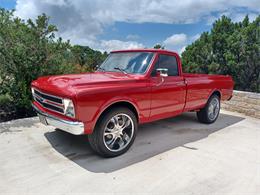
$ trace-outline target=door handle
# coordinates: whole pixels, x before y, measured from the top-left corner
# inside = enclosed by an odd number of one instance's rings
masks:
[[[157,86],[157,87],[163,84],[165,80],[164,77],[159,77],[161,78],[161,82],[155,86]]]

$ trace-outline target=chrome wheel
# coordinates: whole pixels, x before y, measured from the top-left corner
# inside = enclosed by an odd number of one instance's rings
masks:
[[[103,139],[105,145],[107,149],[111,151],[116,152],[123,150],[131,141],[133,137],[134,131],[134,125],[133,121],[129,115],[121,113],[123,114],[118,114],[112,117],[107,123],[104,130]]]
[[[215,120],[219,113],[220,107],[219,99],[217,98],[213,98],[210,103],[208,109],[208,115],[209,119],[213,121],[214,120]]]

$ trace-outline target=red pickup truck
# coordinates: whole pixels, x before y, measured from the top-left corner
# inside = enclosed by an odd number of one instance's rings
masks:
[[[183,73],[180,58],[177,53],[165,50],[145,49],[140,49],[136,50],[124,50],[111,52],[107,59],[100,65],[96,72],[90,73],[41,77],[32,82],[32,93],[34,100],[32,104],[43,124],[50,125],[62,130],[76,135],[83,134],[87,134],[92,148],[99,154],[106,157],[112,157],[122,154],[127,151],[134,141],[138,128],[138,124],[140,124],[175,116],[188,111],[193,111],[197,112],[197,117],[200,122],[209,124],[214,122],[218,117],[220,109],[220,100],[229,100],[232,96],[234,83],[230,76],[218,75],[192,74]]]

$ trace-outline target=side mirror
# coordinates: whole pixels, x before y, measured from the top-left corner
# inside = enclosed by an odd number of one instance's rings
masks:
[[[164,68],[160,68],[156,69],[156,71],[157,75],[163,77],[167,77],[168,75],[168,69]]]

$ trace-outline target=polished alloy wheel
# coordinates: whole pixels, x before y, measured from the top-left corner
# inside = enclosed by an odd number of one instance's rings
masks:
[[[103,138],[104,143],[108,150],[115,152],[123,150],[126,146],[130,143],[134,133],[134,125],[133,121],[129,115],[121,113],[114,116],[108,121],[105,127]]]
[[[208,115],[209,119],[213,121],[214,120],[215,120],[218,115],[220,108],[219,99],[215,98],[213,98],[210,103],[208,109]]]

